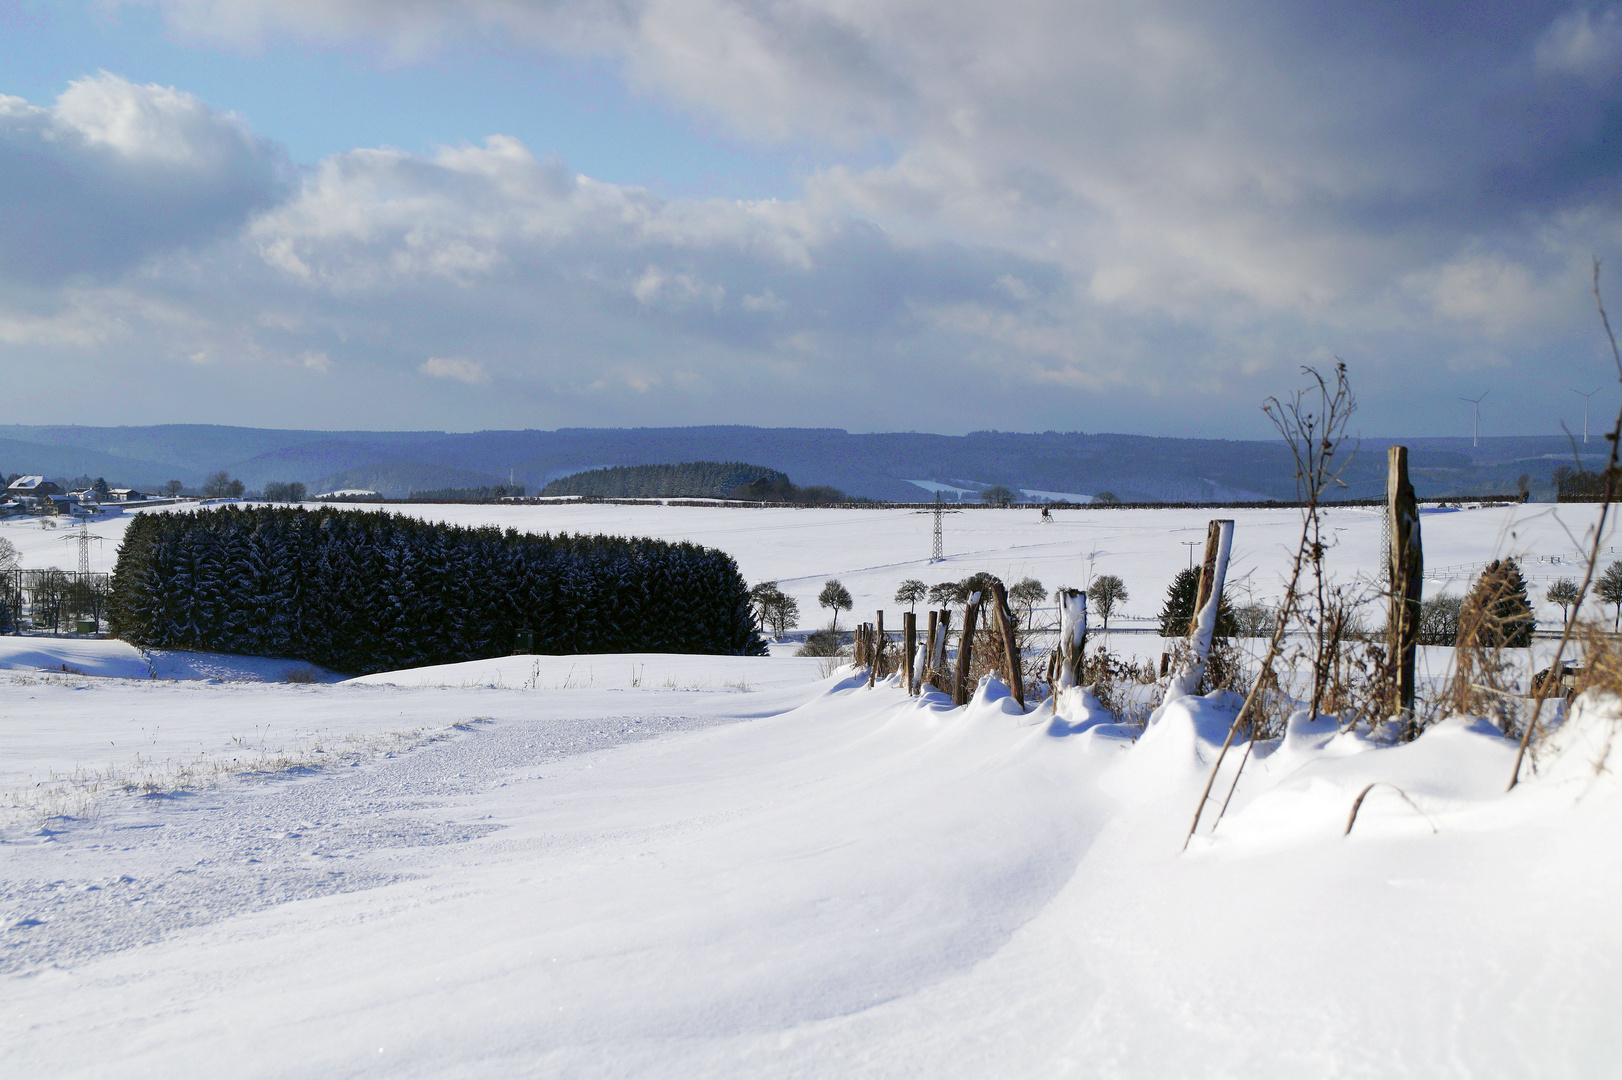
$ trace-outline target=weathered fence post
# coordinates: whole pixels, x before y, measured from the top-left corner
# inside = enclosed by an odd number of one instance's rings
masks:
[[[1017,702],[1022,709],[1025,705],[1021,653],[1016,640],[1014,624],[1008,604],[1006,591],[1001,582],[993,581],[992,586],[994,612],[998,633],[1002,643],[1002,660],[1007,682]]]
[[[883,613],[882,609],[877,611],[873,634],[873,647],[872,662],[870,666],[868,684],[870,688],[874,686],[879,675],[879,669],[883,658],[884,646]]]
[[[927,640],[918,665],[918,683],[917,692],[921,692],[924,683],[932,678],[934,667],[935,645],[938,628],[938,612],[932,609],[928,614]]]
[[[1215,631],[1232,539],[1234,522],[1229,518],[1210,521],[1194,611],[1189,627],[1186,654],[1172,678],[1165,697],[1166,702],[1194,694],[1203,678]]]
[[[1391,703],[1399,711],[1405,730],[1412,726],[1415,695],[1415,658],[1421,610],[1423,567],[1420,518],[1414,489],[1409,479],[1406,446],[1390,446],[1388,452],[1388,515],[1391,540],[1388,576],[1390,592],[1388,630],[1391,637],[1388,682]]]
[[[960,646],[956,662],[953,684],[953,701],[955,707],[966,704],[968,695],[967,684],[972,654],[973,639],[982,595],[977,591],[970,595],[966,608],[964,624],[960,637]]]
[[[939,617],[934,654],[931,664],[931,684],[937,689],[946,691],[950,688],[946,683],[946,651],[950,628],[951,614],[950,609],[941,609]]]
[[[917,628],[915,612],[909,611],[903,615],[903,627],[904,649],[902,660],[904,685],[908,695],[914,694],[915,651],[917,647]]]
[[[1060,639],[1055,655],[1057,660],[1054,684],[1055,691],[1080,686],[1085,645],[1088,630],[1087,619],[1087,597],[1080,590],[1065,588],[1059,591],[1060,619]]]

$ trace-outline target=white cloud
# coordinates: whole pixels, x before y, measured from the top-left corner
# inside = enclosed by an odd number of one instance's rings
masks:
[[[1613,78],[1622,68],[1622,11],[1613,5],[1605,7],[1597,13],[1583,5],[1557,18],[1536,45],[1535,58],[1540,70],[1579,76],[1592,85],[1599,86]]]
[[[284,183],[278,157],[234,120],[181,93],[100,76],[41,109],[9,98],[0,107],[0,189],[16,182],[47,214],[64,255],[29,263],[26,219],[0,225],[0,268],[41,291],[0,300],[12,336],[106,342],[245,365],[330,356],[329,381],[371,379],[382,393],[412,394],[422,357],[478,356],[502,375],[502,401],[526,422],[834,422],[906,401],[881,427],[1124,425],[1104,394],[1154,393],[1162,416],[1220,429],[1301,359],[1337,352],[1374,373],[1365,401],[1412,412],[1422,380],[1446,380],[1449,357],[1530,354],[1535,336],[1582,336],[1586,255],[1622,250],[1613,131],[1621,106],[1618,7],[1486,6],[1470,20],[1391,18],[1389,6],[1354,2],[1316,10],[1255,0],[1220,9],[1186,0],[1107,5],[1039,0],[996,6],[977,0],[641,0],[603,5],[585,0],[154,0],[179,32],[254,48],[287,36],[374,47],[401,64],[445,46],[476,49],[483,38],[609,57],[641,90],[756,139],[885,148],[881,167],[822,167],[793,200],[660,199],[644,189],[593,180],[502,135],[425,154],[356,148]],[[9,179],[4,166],[39,151],[76,181],[57,190]],[[70,316],[60,281],[102,275],[77,293]]]
[[[448,378],[471,385],[482,385],[490,383],[490,378],[482,363],[462,358],[431,357],[417,369],[422,373],[434,378]]]
[[[95,277],[119,273],[151,256],[235,232],[254,210],[271,204],[286,191],[282,156],[233,117],[209,108],[192,95],[171,88],[138,85],[105,73],[73,82],[52,107],[38,107],[16,98],[0,97],[0,199],[7,209],[0,216],[0,277],[19,282],[48,283],[79,274]]]

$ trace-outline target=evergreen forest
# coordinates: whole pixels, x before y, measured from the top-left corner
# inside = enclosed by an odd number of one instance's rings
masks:
[[[641,538],[527,534],[493,527],[465,528],[371,510],[225,507],[178,514],[143,514],[132,520],[118,554],[108,607],[112,632],[136,645],[294,658],[355,674],[469,660],[512,652],[520,631],[533,633],[533,652],[553,654],[639,652],[763,655],[746,585],[730,555],[713,548]]]

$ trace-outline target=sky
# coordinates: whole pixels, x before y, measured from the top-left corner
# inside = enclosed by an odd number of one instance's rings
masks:
[[[1302,386],[1301,367],[1346,361],[1361,406],[1352,428],[1368,435],[1467,435],[1480,393],[1482,434],[1553,434],[1582,425],[1583,391],[1607,421],[1622,400],[1590,288],[1596,256],[1611,305],[1622,315],[1622,5],[1614,3],[1239,3],[903,0],[103,0],[87,4],[0,0],[0,354],[9,382],[44,392],[5,395],[0,422],[461,430],[736,423],[875,431],[1074,430],[1243,438],[1272,434],[1260,403]]]

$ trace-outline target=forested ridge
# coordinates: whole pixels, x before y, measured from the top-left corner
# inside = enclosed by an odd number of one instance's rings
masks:
[[[763,654],[753,621],[746,585],[730,555],[715,549],[643,538],[527,534],[493,527],[465,528],[375,511],[267,507],[137,515],[127,528],[113,576],[109,615],[112,632],[136,645],[296,658],[354,674],[463,661],[511,652],[520,629],[532,630],[536,653],[649,652]]]
[[[585,471],[551,481],[539,494],[549,496],[572,495],[605,498],[661,498],[728,497],[751,484],[763,481],[771,487],[790,488],[790,481],[784,473],[766,467],[737,462],[696,461],[680,463],[609,467]]]

